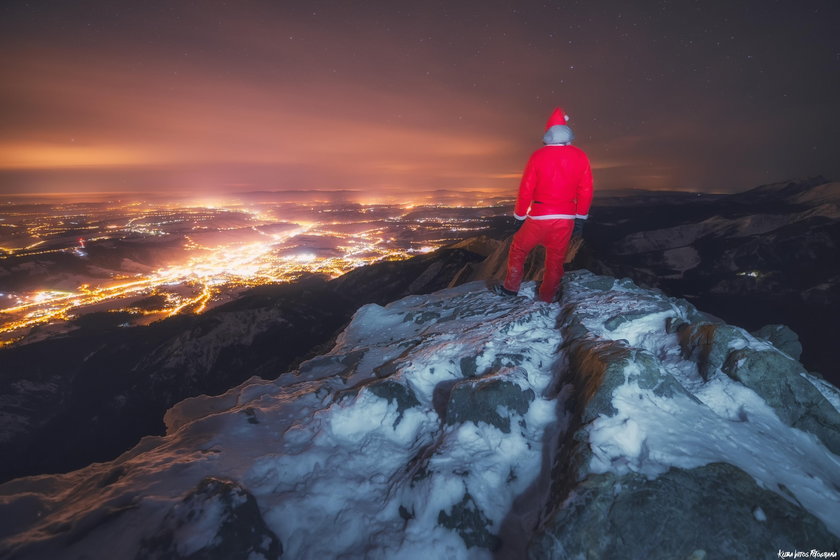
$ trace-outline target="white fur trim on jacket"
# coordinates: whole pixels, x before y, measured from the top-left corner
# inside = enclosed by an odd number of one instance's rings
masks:
[[[577,215],[567,214],[550,214],[548,215],[541,215],[535,216],[531,215],[527,216],[535,220],[540,220],[563,219],[575,219]]]

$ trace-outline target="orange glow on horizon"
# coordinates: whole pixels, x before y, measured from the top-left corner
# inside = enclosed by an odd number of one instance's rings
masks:
[[[158,162],[159,158],[153,156],[149,153],[142,150],[125,147],[99,145],[95,146],[67,145],[39,143],[0,144],[0,169],[38,169],[86,167],[138,166]]]
[[[172,61],[159,61],[152,71],[126,74],[123,61],[104,52],[90,53],[98,62],[84,67],[69,63],[66,53],[40,47],[9,55],[9,70],[16,77],[12,95],[17,113],[32,116],[24,128],[8,128],[0,134],[0,170],[41,172],[53,191],[78,190],[77,184],[106,189],[129,179],[138,190],[170,190],[174,185],[184,192],[329,188],[334,184],[343,188],[382,191],[445,188],[497,188],[492,170],[515,167],[528,148],[498,133],[498,116],[491,109],[475,106],[467,96],[448,97],[446,113],[432,105],[389,92],[347,83],[340,92],[324,87],[317,96],[303,95],[297,84],[278,79],[267,88],[227,79],[217,73],[198,67],[165,78]],[[449,117],[450,110],[458,110],[484,126],[466,126]],[[411,105],[412,111],[394,118]],[[55,114],[58,99],[62,114]],[[120,175],[101,175],[110,170]],[[56,118],[34,118],[42,114]]]

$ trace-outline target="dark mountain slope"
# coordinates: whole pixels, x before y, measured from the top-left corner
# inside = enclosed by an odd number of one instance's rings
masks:
[[[837,384],[840,380],[833,341],[837,333],[836,318],[840,312],[840,185],[819,177],[800,181],[768,185],[730,196],[698,196],[689,203],[684,197],[646,196],[643,205],[631,198],[596,200],[586,232],[586,243],[571,268],[586,268],[599,273],[630,277],[642,285],[659,288],[674,296],[685,297],[703,310],[745,328],[754,329],[771,322],[787,324],[801,336],[804,349],[802,361],[811,371],[818,371]]]
[[[0,350],[0,412],[3,428],[0,437],[0,480],[34,474],[65,471],[113,458],[136,443],[143,436],[163,433],[163,413],[174,404],[190,396],[220,393],[254,375],[272,378],[329,344],[361,304],[385,303],[409,294],[426,293],[446,287],[455,271],[482,256],[460,249],[446,249],[400,262],[386,262],[359,269],[331,282],[317,276],[289,285],[265,286],[251,290],[237,300],[198,316],[175,317],[145,327],[123,328],[98,328],[98,322],[62,337]]]

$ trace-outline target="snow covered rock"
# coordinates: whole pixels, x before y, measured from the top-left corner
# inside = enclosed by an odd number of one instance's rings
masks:
[[[172,506],[155,534],[142,540],[137,559],[161,559],[172,560],[200,558],[210,560],[224,560],[234,558],[278,558],[282,553],[282,546],[273,532],[266,526],[253,496],[238,483],[212,477],[206,477],[178,503]]]
[[[477,424],[481,422],[494,426],[504,433],[511,434],[511,417],[524,415],[535,397],[534,391],[530,388],[522,390],[516,383],[504,380],[503,376],[491,374],[475,380],[466,380],[458,382],[451,389],[444,420],[449,425],[455,425],[470,421]]]
[[[840,373],[836,359],[836,321],[840,307],[840,183],[816,177],[764,186],[732,195],[696,195],[669,193],[636,194],[621,198],[600,197],[588,225],[585,245],[574,265],[611,276],[626,276],[647,287],[661,288],[668,293],[687,297],[702,310],[720,316],[731,324],[756,329],[767,323],[784,323],[797,332],[807,351],[801,356],[791,356],[840,386]]]
[[[502,299],[473,284],[427,296],[411,296],[384,307],[369,304],[359,310],[330,353],[304,363],[299,370],[270,381],[255,378],[220,396],[188,398],[166,414],[167,437],[147,439],[111,463],[96,464],[68,474],[17,479],[0,486],[0,518],[12,520],[0,527],[0,553],[22,558],[74,558],[106,548],[115,557],[218,557],[219,551],[246,550],[255,558],[291,557],[298,558],[370,557],[381,558],[435,556],[450,558],[485,557],[506,546],[524,549],[516,519],[536,515],[537,502],[513,503],[539,478],[545,434],[557,421],[556,402],[547,389],[559,372],[558,306],[532,302],[529,298]]]
[[[531,558],[776,558],[779,550],[840,550],[840,462],[833,444],[840,422],[836,389],[811,376],[785,354],[735,327],[713,322],[684,301],[639,288],[631,283],[579,272],[567,283],[561,330],[568,359],[566,409],[573,420],[561,437],[553,466],[550,499],[528,550]],[[760,367],[771,363],[783,363],[785,369]]]
[[[757,338],[762,338],[769,341],[773,346],[792,357],[795,360],[799,360],[801,356],[803,348],[798,336],[794,331],[785,325],[771,324],[773,325],[766,325],[751,334]]]
[[[775,411],[779,418],[787,424],[814,433],[834,454],[840,454],[840,413],[827,399],[818,387],[818,379],[805,373],[801,364],[771,343],[755,338],[742,329],[721,323],[709,323],[700,318],[690,323],[682,323],[676,329],[684,357],[696,362],[699,374],[706,380],[721,372],[756,392]],[[776,328],[775,332],[786,332]]]
[[[789,425],[813,433],[822,440],[823,444],[834,453],[840,455],[840,413],[826,398],[816,384],[818,380],[803,373],[800,365],[785,354],[775,350],[756,351],[751,349],[739,349],[732,352],[723,366],[722,371],[745,386],[751,388],[773,408],[780,419]]]
[[[496,297],[479,282],[358,310],[332,350],[271,381],[253,378],[221,396],[188,398],[166,412],[166,437],[148,437],[117,459],[65,474],[16,479],[0,486],[0,555],[22,559],[95,557],[103,550],[117,558],[398,558],[659,558],[774,557],[781,548],[840,550],[840,461],[825,430],[835,429],[840,391],[805,372],[783,352],[742,330],[714,322],[686,302],[609,277],[577,272],[568,274],[561,305],[533,301],[534,283],[527,283],[517,298]],[[821,416],[799,415],[761,397],[793,386]],[[760,377],[754,364],[776,355],[791,363],[783,373]]]

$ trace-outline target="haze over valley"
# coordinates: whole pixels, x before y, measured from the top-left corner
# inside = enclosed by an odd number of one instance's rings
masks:
[[[427,252],[485,230],[493,218],[505,213],[507,206],[481,193],[417,193],[418,202],[356,202],[361,193],[350,191],[317,191],[309,192],[256,192],[208,201],[159,196],[145,199],[124,195],[114,198],[60,195],[11,199],[0,208],[0,343],[29,342],[76,328],[81,320],[124,326],[143,325],[173,315],[199,313],[235,297],[244,289],[267,284],[291,282],[311,273],[335,277],[355,268],[382,260],[399,260]],[[425,199],[436,199],[441,202],[431,206]]]

